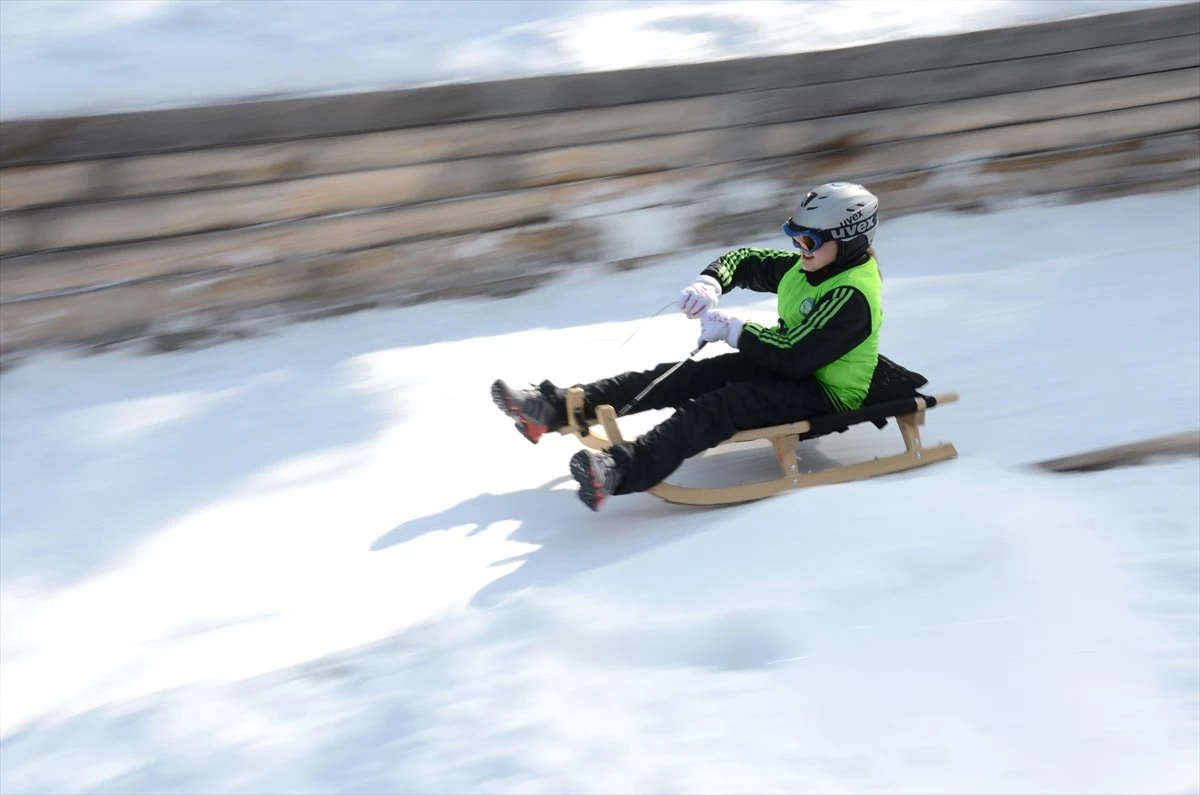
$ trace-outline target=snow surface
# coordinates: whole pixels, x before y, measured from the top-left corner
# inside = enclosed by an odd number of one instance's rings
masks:
[[[1104,13],[1181,2],[1177,0],[799,0],[789,2],[640,0],[605,2],[466,0],[391,2],[363,0],[0,0],[0,119],[118,112],[270,97],[338,93],[555,73],[576,73],[798,52]]]
[[[884,352],[963,400],[930,413],[927,440],[954,440],[961,457],[926,469],[715,510],[673,507],[645,494],[615,498],[596,515],[579,504],[565,466],[578,443],[557,435],[531,447],[489,403],[491,379],[580,381],[677,357],[693,346],[697,326],[673,311],[645,321],[720,250],[693,251],[663,265],[613,274],[589,267],[534,292],[503,300],[452,301],[322,320],[178,355],[44,353],[0,375],[0,790],[7,792],[1197,792],[1200,783],[1200,464],[1192,459],[1084,475],[1045,475],[1026,462],[1197,426],[1200,405],[1200,189],[1069,206],[1030,204],[987,215],[924,214],[885,222],[878,237],[887,301]],[[685,464],[677,479],[756,477],[775,468],[769,445],[729,446]],[[894,450],[900,435],[867,428],[801,445],[803,460],[850,460]],[[774,318],[773,296],[735,291],[724,304],[751,317]],[[662,417],[652,411],[629,418],[635,431]]]

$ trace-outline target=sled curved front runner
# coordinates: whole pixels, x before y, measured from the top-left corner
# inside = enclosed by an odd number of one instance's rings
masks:
[[[956,457],[957,451],[952,443],[923,446],[918,428],[924,424],[926,411],[940,405],[957,402],[958,394],[951,392],[933,396],[921,394],[869,406],[850,412],[822,416],[799,422],[738,432],[722,445],[764,439],[771,440],[782,474],[780,478],[755,483],[716,487],[687,487],[663,482],[650,489],[650,493],[670,503],[711,506],[755,501],[789,490],[853,481],[907,470]],[[808,473],[800,473],[794,450],[799,441],[844,431],[856,423],[871,422],[882,428],[891,417],[895,419],[905,445],[904,452],[880,458]],[[584,419],[584,393],[577,387],[566,390],[568,425],[559,432],[576,435],[585,446],[601,450],[624,440],[614,407],[607,405],[596,406],[596,420],[603,428],[603,434]]]

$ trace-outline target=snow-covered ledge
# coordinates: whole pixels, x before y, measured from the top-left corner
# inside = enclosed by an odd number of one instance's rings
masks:
[[[234,332],[265,319],[290,319],[454,295],[513,293],[566,267],[632,267],[690,247],[729,245],[776,230],[798,189],[833,178],[870,183],[891,216],[933,207],[970,210],[1037,195],[1100,196],[1196,183],[1200,170],[1200,15],[1187,3],[1041,24],[800,54],[664,67],[76,118],[11,121],[0,124],[0,353],[57,343],[101,344],[151,336],[169,346]]]

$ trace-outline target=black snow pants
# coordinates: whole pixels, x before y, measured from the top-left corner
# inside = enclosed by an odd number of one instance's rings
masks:
[[[644,396],[631,412],[675,407],[675,413],[635,441],[613,446],[612,452],[622,472],[617,495],[644,491],[663,481],[687,459],[725,441],[739,431],[794,422],[834,411],[822,387],[812,375],[796,381],[763,369],[738,351],[697,361],[689,360]],[[607,403],[619,410],[676,363],[663,363],[651,370],[625,373],[582,386],[588,408]]]

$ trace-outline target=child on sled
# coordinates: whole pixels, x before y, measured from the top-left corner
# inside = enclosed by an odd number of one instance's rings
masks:
[[[606,451],[581,449],[570,461],[570,472],[579,484],[579,497],[590,509],[598,511],[608,496],[646,491],[664,480],[687,459],[725,441],[739,431],[794,422],[816,416],[858,409],[866,401],[880,359],[878,352],[883,317],[880,274],[872,246],[878,223],[879,200],[862,185],[834,182],[810,190],[783,226],[796,251],[741,248],[728,252],[707,266],[690,286],[681,291],[678,306],[688,317],[700,319],[700,342],[727,344],[734,351],[698,361],[689,360],[640,399],[638,410],[676,408],[675,413],[636,440],[618,443]],[[515,390],[499,379],[492,386],[493,401],[531,442],[568,424],[564,390],[545,380],[537,389]],[[663,363],[650,370],[623,373],[582,386],[588,417],[598,405],[625,406],[676,363]],[[778,322],[772,328],[744,320],[717,308],[721,295],[737,287],[778,294]]]

